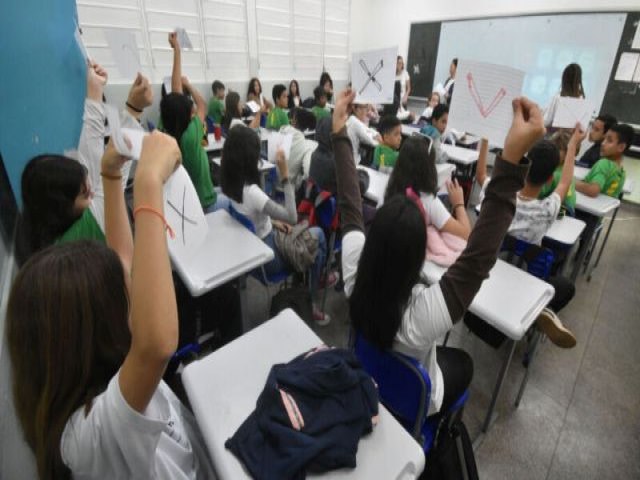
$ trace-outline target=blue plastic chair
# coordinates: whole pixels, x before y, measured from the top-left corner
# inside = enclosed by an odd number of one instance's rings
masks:
[[[431,419],[427,417],[431,392],[431,384],[429,376],[423,365],[414,358],[395,351],[381,350],[366,340],[360,333],[356,333],[353,348],[356,355],[365,369],[378,385],[379,396],[382,403],[414,438],[422,447],[426,455],[431,449],[435,440],[440,422],[438,418]],[[467,390],[448,411],[445,418],[452,418],[461,411],[468,398],[469,394]]]

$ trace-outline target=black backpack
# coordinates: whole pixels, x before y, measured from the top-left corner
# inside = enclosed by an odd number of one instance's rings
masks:
[[[422,480],[479,480],[472,443],[467,429],[459,415],[448,421],[443,421],[439,430],[436,441],[426,456],[425,469],[420,478]]]

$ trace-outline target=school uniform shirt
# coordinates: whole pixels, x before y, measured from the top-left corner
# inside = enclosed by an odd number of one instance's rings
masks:
[[[432,116],[433,111],[433,107],[427,106],[423,111],[421,115],[421,118],[426,118],[424,119],[430,120]]]
[[[256,234],[260,239],[264,239],[273,229],[270,217],[263,212],[266,203],[270,200],[266,193],[256,184],[243,186],[243,193],[242,204],[231,199],[231,203],[236,210],[251,220],[256,230]]]
[[[595,163],[602,158],[603,158],[600,152],[601,142],[593,144],[590,148],[586,150],[580,159],[577,163],[582,166],[592,168]]]
[[[618,198],[623,189],[626,178],[626,173],[622,166],[614,162],[607,158],[603,158],[598,161],[595,164],[584,178],[584,182],[597,184],[600,188],[600,192],[612,197]]]
[[[354,115],[351,115],[347,121],[347,133],[351,141],[355,161],[357,166],[361,163],[360,146],[363,144],[373,147],[377,146],[378,142],[375,138],[377,134],[376,131],[368,127]]]
[[[551,182],[543,186],[539,195],[540,200],[549,196],[555,189],[559,183],[562,176],[562,172],[563,166],[561,165],[556,168],[553,174]],[[571,183],[563,201],[563,205],[571,212],[575,212],[576,202],[575,179],[572,179]]]
[[[179,401],[165,383],[161,381],[144,413],[140,413],[131,408],[120,392],[119,372],[110,381],[106,391],[94,398],[91,408],[86,414],[84,406],[75,411],[67,422],[61,437],[60,450],[63,462],[69,467],[75,480],[104,479],[161,479],[194,480],[215,478],[214,470],[206,452],[202,438],[192,414]]]
[[[106,238],[101,227],[100,227],[92,213],[90,208],[86,208],[80,218],[75,221],[67,231],[66,231],[56,240],[55,244],[61,244],[79,240],[95,240],[106,244]]]
[[[405,98],[404,97],[406,92],[407,83],[410,79],[410,77],[405,67],[400,74],[396,74],[395,80],[400,82],[401,88],[401,92],[400,96],[401,100]]]
[[[318,145],[316,141],[307,139],[302,132],[294,127],[288,125],[280,128],[280,133],[292,135],[292,140],[291,147],[287,161],[288,166],[289,178],[295,189],[299,188],[304,180],[309,177],[310,168],[313,152],[317,149]]]
[[[450,213],[443,204],[440,199],[431,194],[420,193],[420,198],[426,213],[428,225],[433,225],[437,230],[441,230],[451,217]]]
[[[446,104],[450,105],[454,89],[455,82],[454,78],[449,77],[446,81],[443,88],[444,90],[444,100]]]
[[[216,203],[216,193],[213,186],[209,166],[209,161],[201,142],[203,129],[203,125],[198,115],[194,115],[180,140],[180,148],[182,155],[182,162],[188,173],[194,185],[203,209],[204,209]]]
[[[213,119],[214,123],[220,125],[224,116],[225,108],[224,104],[221,100],[216,97],[212,97],[209,102],[208,107],[208,111],[207,115]]]
[[[279,107],[274,107],[269,113],[267,117],[266,128],[274,130],[278,130],[281,126],[289,125],[289,121],[287,113]]]
[[[229,129],[239,126],[247,127],[247,125],[239,118],[233,118],[230,123],[229,128]]]
[[[374,158],[373,163],[378,169],[385,168],[392,168],[395,166],[399,152],[388,146],[383,144],[379,144],[374,151]]]
[[[330,110],[327,109],[327,108],[316,105],[311,110],[317,120],[327,117],[331,115]]]

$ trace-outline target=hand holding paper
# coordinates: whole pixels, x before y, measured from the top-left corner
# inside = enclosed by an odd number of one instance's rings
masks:
[[[177,35],[179,45],[184,49],[194,50],[193,49],[193,47],[189,37],[185,29],[181,27],[176,27],[175,31]]]
[[[285,159],[289,158],[293,138],[293,134],[285,134],[277,132],[270,132],[268,139],[268,153],[267,158],[272,163],[277,163],[277,154],[281,149]]]
[[[579,123],[584,130],[589,123],[593,110],[591,103],[585,99],[569,97],[559,97],[552,125],[553,127],[562,128],[574,128],[577,122]]]
[[[396,57],[398,51],[397,47],[393,47],[385,49],[354,53],[352,57],[351,72],[352,86],[357,94],[356,103],[390,104],[394,102],[394,89]]]

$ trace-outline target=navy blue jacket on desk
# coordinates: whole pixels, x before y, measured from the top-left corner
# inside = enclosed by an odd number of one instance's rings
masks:
[[[271,480],[304,479],[307,471],[322,472],[339,468],[356,466],[355,458],[360,437],[370,431],[377,420],[378,410],[378,391],[372,379],[362,368],[352,352],[341,349],[330,349],[321,347],[299,356],[287,364],[279,364],[272,367],[265,386],[257,401],[256,408],[235,433],[225,444],[243,463],[254,479]]]
[[[587,150],[586,150],[580,159],[577,164],[581,166],[591,168],[602,156],[600,152],[601,143],[595,143]]]

